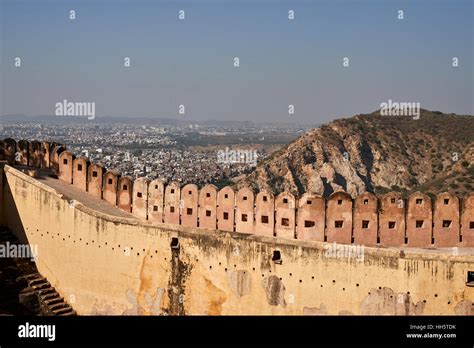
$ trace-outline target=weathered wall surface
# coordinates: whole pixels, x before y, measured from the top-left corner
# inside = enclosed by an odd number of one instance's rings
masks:
[[[473,249],[440,250],[367,248],[357,257],[344,257],[341,246],[330,243],[291,240],[232,232],[208,231],[202,229],[154,223],[137,219],[116,217],[97,212],[65,197],[43,183],[7,166],[5,170],[3,207],[8,225],[20,238],[38,246],[37,266],[39,270],[74,308],[80,314],[352,314],[473,314],[474,288],[466,285],[467,271],[474,271],[474,256],[462,253]]]

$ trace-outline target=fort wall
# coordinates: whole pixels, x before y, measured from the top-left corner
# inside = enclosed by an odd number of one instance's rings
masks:
[[[200,189],[182,189],[178,183],[165,184],[159,181],[125,179],[110,171],[103,173],[102,198],[73,184],[73,155],[63,149],[50,155],[57,158],[59,179],[34,178],[7,164],[19,165],[11,155],[0,164],[0,223],[7,225],[20,240],[36,246],[38,250],[36,261],[38,269],[79,314],[134,314],[167,315],[200,314],[278,314],[282,315],[361,314],[419,315],[426,314],[474,314],[474,287],[471,279],[474,268],[473,242],[474,194],[457,201],[451,194],[440,194],[433,206],[429,197],[417,193],[408,198],[419,206],[415,210],[394,192],[380,198],[368,194],[353,198],[345,193],[337,192],[327,199],[308,193],[298,198],[284,192],[275,198],[269,192],[266,200],[256,201],[254,192],[247,188],[234,192],[229,186],[215,192],[211,186]],[[274,227],[260,235],[254,216],[261,216],[274,214]],[[422,229],[420,237],[403,222],[421,220],[434,222],[434,228]],[[427,240],[426,231],[432,233],[426,249],[410,246],[406,239]],[[364,230],[372,228],[376,223],[380,247],[363,246],[374,242],[374,230],[364,236]],[[187,227],[181,223],[183,209],[193,208]],[[86,190],[99,185],[93,185],[88,174]],[[119,181],[128,187],[117,189]],[[424,206],[418,200],[429,199]],[[263,202],[275,206],[272,211]],[[453,220],[461,225],[457,230]],[[185,194],[192,196],[184,202]]]
[[[213,315],[239,314],[262,315],[382,314],[386,315],[473,314],[474,288],[468,285],[467,273],[474,270],[474,256],[460,248],[458,254],[449,250],[407,248],[402,250],[366,247],[356,253],[333,243],[262,236],[253,234],[204,229],[152,222],[137,218],[118,209],[109,214],[91,208],[99,199],[84,193],[68,183],[56,184],[60,190],[47,185],[47,181],[37,180],[12,167],[5,166],[2,209],[5,213],[5,223],[21,240],[37,247],[36,263],[39,271],[79,314],[116,315],[138,314],[147,315],[177,315],[190,314]],[[79,196],[84,204],[74,198]]]
[[[460,198],[449,192],[441,193],[434,200],[419,191],[404,199],[396,191],[379,198],[367,192],[353,198],[346,192],[335,192],[326,200],[312,193],[307,193],[298,198],[287,192],[282,192],[276,197],[269,191],[254,192],[247,186],[235,192],[229,186],[218,190],[210,184],[200,189],[194,184],[181,186],[178,182],[164,183],[159,180],[150,181],[144,178],[133,179],[127,176],[123,177],[113,171],[103,172],[102,168],[82,156],[76,157],[62,146],[54,145],[55,149],[51,155],[50,167],[57,172],[58,178],[94,196],[99,197],[125,211],[145,220],[213,230],[217,229],[272,237],[331,242],[369,246],[450,247],[474,247],[474,204],[472,195]],[[4,139],[2,157],[11,164],[35,164],[39,167],[46,162],[40,160],[41,148],[49,149],[53,146],[48,143],[21,141],[17,143],[12,139]],[[16,159],[11,148],[16,148],[19,152]]]

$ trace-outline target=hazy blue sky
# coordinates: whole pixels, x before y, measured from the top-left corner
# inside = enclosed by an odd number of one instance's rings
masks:
[[[55,103],[63,100],[96,102],[96,115],[163,117],[178,117],[178,104],[186,105],[186,119],[199,120],[205,119],[317,122],[375,110],[385,101],[420,102],[422,108],[473,115],[473,46],[474,0],[344,0],[285,1],[255,0],[152,1],[86,0],[0,0],[2,92],[0,114],[53,115]],[[14,68],[14,57],[22,57],[22,68]],[[131,68],[123,67],[123,57],[131,57]],[[451,65],[451,57],[458,57],[460,66],[454,69]],[[76,9],[76,21],[69,20],[69,9]],[[178,20],[179,9],[186,10],[186,20]],[[342,67],[343,57],[350,57],[350,68]],[[233,68],[233,57],[240,57],[240,68]],[[295,104],[295,115],[288,115],[288,104]],[[398,9],[404,10],[405,20],[397,20]],[[295,10],[295,21],[287,18],[289,9]]]

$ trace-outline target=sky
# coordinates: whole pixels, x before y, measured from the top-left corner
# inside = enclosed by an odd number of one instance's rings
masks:
[[[95,102],[96,116],[180,118],[191,120],[220,120],[316,123],[373,111],[389,100],[401,102],[420,102],[421,108],[459,114],[474,114],[473,94],[474,0],[184,0],[167,1],[161,0],[0,0],[0,61],[1,85],[0,114],[54,115],[57,102]],[[295,20],[288,20],[288,10],[294,10]],[[178,19],[179,10],[185,10],[185,20]],[[130,57],[130,67],[124,67],[124,57]],[[459,67],[452,67],[453,56],[458,58]],[[185,105],[185,115],[179,115],[179,105]],[[69,10],[75,10],[76,19],[69,19]],[[343,67],[343,57],[349,58],[349,67]],[[234,57],[239,57],[240,67],[234,67]],[[294,114],[288,114],[288,105],[294,105]],[[21,58],[21,67],[15,67],[16,57]],[[404,20],[398,19],[398,10],[403,10]]]

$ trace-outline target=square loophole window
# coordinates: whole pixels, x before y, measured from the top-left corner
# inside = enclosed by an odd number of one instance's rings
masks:
[[[335,228],[342,228],[343,226],[343,221],[341,220],[336,220],[335,223]]]
[[[261,218],[261,223],[268,224],[268,216],[264,215],[262,215]]]
[[[395,229],[396,225],[396,222],[394,221],[389,221],[388,224],[388,228],[391,229]]]
[[[315,226],[315,222],[314,221],[306,220],[304,222],[304,227],[309,228],[309,227],[313,227]]]
[[[277,264],[282,264],[282,260],[281,253],[279,250],[274,250],[273,253],[272,257],[272,261]]]
[[[175,211],[175,210],[174,206],[170,206],[170,213],[174,213]]]
[[[241,221],[243,222],[247,222],[248,217],[247,214],[242,214],[241,217]]]
[[[206,197],[209,198],[211,197],[211,194],[210,193],[206,193]]]
[[[193,211],[193,209],[191,208],[187,208],[187,215],[192,215]]]
[[[228,198],[228,194],[224,194],[224,198],[227,199]]]
[[[368,199],[364,199],[363,203],[364,205],[368,205],[369,201]]]
[[[67,159],[63,159],[63,164],[66,165],[68,164],[68,160]]]
[[[265,202],[269,201],[268,200],[267,196],[263,196],[263,201]]]
[[[452,221],[450,220],[443,220],[442,225],[443,228],[447,228],[451,227],[451,225]]]
[[[97,177],[98,175],[97,171],[93,171],[92,173],[92,177]]]
[[[245,202],[247,200],[247,196],[244,196],[243,199]]]
[[[362,229],[368,229],[369,227],[369,221],[367,220],[363,220],[362,223]]]
[[[209,217],[211,216],[211,211],[210,210],[206,210],[206,216]]]
[[[469,226],[470,229],[474,229],[474,221],[470,221]]]
[[[421,205],[423,202],[423,200],[421,199],[416,199],[416,203],[417,205]]]
[[[175,237],[174,236],[171,240],[170,245],[171,249],[179,249],[180,244],[179,243],[179,239]]]
[[[175,192],[174,188],[173,190],[172,188],[170,191],[171,194],[174,194]]]
[[[158,211],[158,206],[154,205],[153,207],[153,211],[156,211],[154,212]]]
[[[142,197],[142,193],[141,192],[137,192],[137,197],[140,198]]]
[[[467,278],[466,285],[472,287],[474,287],[474,271],[467,271]]]
[[[78,164],[78,168],[77,166],[78,171],[82,171],[82,164]]]
[[[288,199],[286,198],[284,198],[283,201],[284,204],[287,204],[288,203]]]
[[[395,198],[391,198],[390,201],[392,204],[395,204],[396,200]]]
[[[309,205],[313,204],[312,203],[312,201],[311,200],[307,200],[306,204]]]
[[[108,180],[108,184],[111,185],[113,184],[113,180],[109,178]]]
[[[337,203],[338,205],[342,205],[342,200],[338,200]]]
[[[287,226],[285,227],[289,226],[289,219],[287,218],[282,218],[281,221],[281,225],[283,226]]]
[[[416,228],[422,228],[423,226],[424,221],[422,220],[416,220]]]
[[[127,185],[123,185],[122,189],[125,191],[129,188],[128,187]]]
[[[449,203],[449,199],[444,199],[444,205],[448,205]]]
[[[228,212],[224,212],[223,214],[223,218],[224,220],[228,220],[229,218],[229,213]]]

